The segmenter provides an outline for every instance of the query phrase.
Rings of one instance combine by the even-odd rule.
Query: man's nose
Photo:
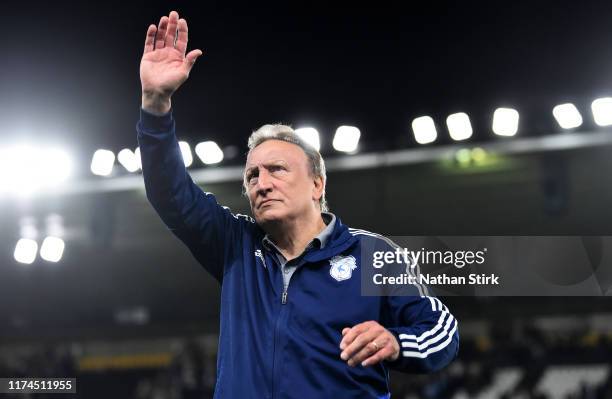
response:
[[[272,187],[272,183],[271,178],[267,171],[263,170],[264,171],[260,171],[257,181],[257,191],[261,193],[265,193],[271,191]]]

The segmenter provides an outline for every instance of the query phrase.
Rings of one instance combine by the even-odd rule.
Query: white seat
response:
[[[544,394],[553,399],[557,398],[562,399],[569,395],[578,393],[583,385],[595,387],[601,385],[607,380],[609,373],[609,366],[604,363],[599,365],[556,366],[552,366],[546,369],[542,377],[536,387],[536,392]]]
[[[492,384],[484,389],[477,395],[476,399],[496,399],[506,393],[511,391],[516,387],[523,375],[523,370],[516,368],[504,368],[494,372]]]

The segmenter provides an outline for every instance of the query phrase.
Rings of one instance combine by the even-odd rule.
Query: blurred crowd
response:
[[[423,398],[427,399],[450,398],[460,399],[475,398],[526,399],[530,398],[537,399],[561,398],[566,399],[612,399],[612,335],[608,335],[584,331],[574,334],[545,332],[530,326],[511,330],[503,327],[493,328],[490,334],[472,339],[462,339],[459,358],[445,370],[432,375],[410,376],[394,373],[391,378],[392,390],[396,397],[403,399]],[[547,372],[559,367],[573,368],[588,367],[593,365],[608,371],[600,383],[592,384],[583,381],[576,389],[560,394],[546,393],[542,383]],[[495,385],[495,376],[499,370],[515,370],[519,378],[504,392],[497,393],[489,388]]]
[[[459,358],[448,368],[432,375],[411,375],[392,372],[391,381],[392,397],[402,399],[477,398],[524,399],[531,398],[542,399],[561,397],[565,399],[589,399],[612,398],[612,335],[584,331],[575,334],[543,332],[531,326],[510,330],[503,328],[493,329],[483,336],[467,337],[462,338]],[[8,377],[77,377],[78,394],[64,397],[99,398],[174,399],[211,398],[214,388],[215,372],[214,353],[208,353],[197,340],[185,339],[179,350],[175,350],[171,361],[165,367],[147,368],[96,370],[79,370],[78,354],[67,345],[41,347],[35,345],[21,356],[6,356],[0,350],[0,375]],[[606,369],[605,377],[596,383],[582,382],[579,386],[561,395],[552,395],[542,390],[542,378],[551,367],[564,365],[597,365]],[[496,373],[503,369],[518,370],[519,377],[502,393],[490,389],[496,384]],[[49,398],[49,395],[21,394],[14,398]]]

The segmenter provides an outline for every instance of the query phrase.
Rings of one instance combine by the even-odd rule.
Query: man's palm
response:
[[[173,48],[163,48],[144,54],[141,61],[140,70],[141,80],[143,91],[151,91],[168,94],[172,93],[187,79],[189,70],[185,67],[185,58],[179,51]]]

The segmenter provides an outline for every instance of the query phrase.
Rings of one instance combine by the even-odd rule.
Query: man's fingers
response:
[[[354,353],[352,357],[348,361],[348,365],[352,367],[360,363],[367,358],[377,353],[383,347],[378,344],[374,345],[375,340],[371,340],[366,344],[359,350]]]
[[[155,37],[156,35],[157,27],[153,24],[151,24],[148,28],[147,30],[144,48],[144,53],[147,53],[154,50]]]
[[[342,331],[342,336],[344,337],[345,334],[349,331],[350,331],[350,328],[346,327],[348,328],[344,328]]]
[[[177,30],[178,21],[179,17],[177,11],[171,11],[169,15],[167,31],[165,37],[165,47],[174,47]]]
[[[165,39],[168,23],[168,17],[166,16],[162,16],[159,23],[157,30],[155,44],[155,49],[159,49],[164,48],[165,44]]]
[[[188,41],[188,26],[186,20],[181,18],[178,22],[178,37],[176,43],[176,49],[181,52],[182,55],[185,55]]]
[[[342,352],[341,355],[342,360],[348,360],[352,358],[356,354],[377,337],[380,335],[380,331],[374,330],[368,330],[358,335]],[[347,335],[352,333],[350,331]]]
[[[356,325],[351,328],[348,328],[349,331],[345,333],[346,327],[343,331],[343,338],[340,344],[340,349],[344,350],[347,346],[351,344],[358,335],[368,330],[369,326],[368,322],[364,322]]]
[[[361,365],[364,367],[375,365],[392,356],[394,351],[392,345],[388,345],[383,348],[361,362]]]
[[[390,340],[389,334],[384,331],[374,336],[369,336],[367,339],[369,340],[367,344],[362,347],[362,349],[357,352],[350,358],[348,362],[349,366],[355,366],[363,361],[379,352],[389,353],[388,347],[394,348]]]

